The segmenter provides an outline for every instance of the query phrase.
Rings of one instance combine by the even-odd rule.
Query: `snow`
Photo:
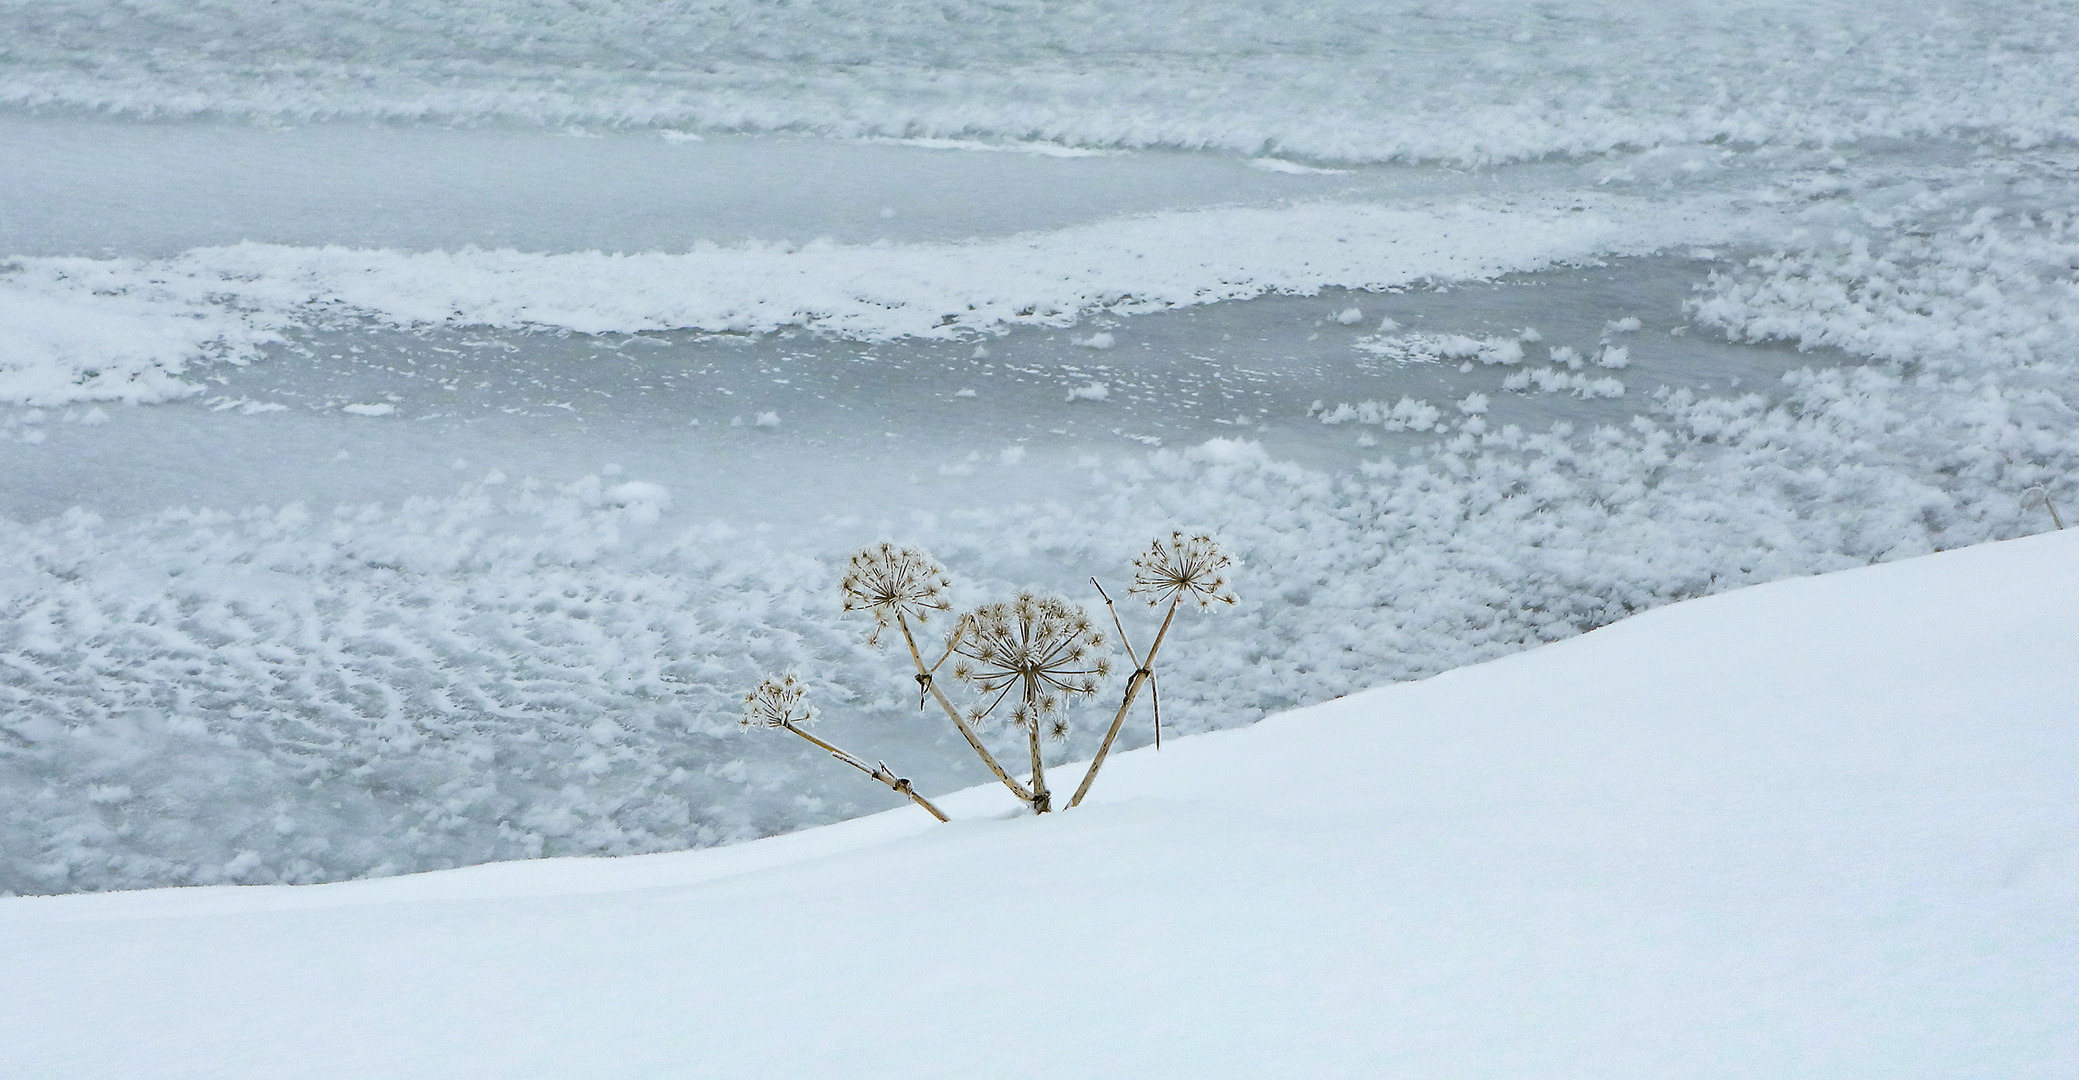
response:
[[[1390,407],[1374,401],[1360,402],[1354,407],[1346,403],[1340,403],[1332,409],[1321,410],[1320,421],[1324,424],[1338,424],[1353,421],[1379,424],[1391,430],[1427,431],[1434,429],[1442,411],[1426,402],[1404,397]]]
[[[449,1076],[972,1076],[1011,1061],[1030,1076],[1854,1077],[2052,1076],[2079,1065],[2072,1013],[2079,1000],[2079,825],[2067,796],[2079,677],[2068,661],[2079,543],[2060,533],[1770,585],[1665,607],[1553,646],[1115,757],[1083,808],[1042,818],[1021,815],[994,786],[948,795],[949,826],[908,807],[807,832],[705,851],[614,859],[558,859],[336,885],[190,889],[0,900],[0,1029],[13,1071],[40,1077]]]
[[[1270,172],[1288,175],[1340,175],[1347,174],[1347,170],[1312,167],[1278,158],[1253,158],[1246,163],[1251,167]]]
[[[1597,378],[1548,367],[1536,369],[1516,371],[1502,382],[1503,389],[1520,391],[1529,389],[1533,384],[1543,393],[1570,392],[1581,398],[1610,397],[1622,397],[1625,392],[1624,384],[1615,378]],[[1625,365],[1603,362],[1605,367],[1621,367]]]
[[[1098,350],[1111,349],[1115,343],[1115,338],[1111,333],[1100,331],[1085,338],[1075,339],[1073,343],[1080,347]]]
[[[47,405],[84,401],[162,401],[196,392],[201,387],[178,378],[192,364],[217,359],[240,363],[254,357],[260,344],[278,339],[267,319],[250,315],[227,317],[203,300],[99,292],[76,285],[62,268],[52,267],[38,282],[10,273],[0,285],[0,401]]]

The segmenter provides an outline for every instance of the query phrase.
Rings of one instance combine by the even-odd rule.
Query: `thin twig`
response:
[[[1131,644],[1111,598],[1100,582],[1094,576],[1089,579],[1093,586],[1099,593],[1112,617],[1122,645],[1129,654],[1129,659],[1133,661],[1136,669],[1142,666],[1138,656]]]
[[[1114,621],[1121,643],[1133,661],[1137,672],[1143,667],[1124,630],[1113,602],[1102,585],[1094,576],[1090,580],[1106,604]],[[1161,732],[1159,694],[1159,682],[1151,668],[1148,677],[1154,715],[1154,744],[1158,752],[1161,746]]]
[[[1160,714],[1159,681],[1151,669],[1149,677],[1149,688],[1153,710],[1154,732],[1154,744],[1157,751],[1161,749],[1161,734],[1162,728]]]

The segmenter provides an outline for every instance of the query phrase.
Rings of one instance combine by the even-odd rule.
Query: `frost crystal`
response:
[[[1157,540],[1133,562],[1136,571],[1131,593],[1147,596],[1151,607],[1166,600],[1174,603],[1195,602],[1200,609],[1209,609],[1215,603],[1233,605],[1238,601],[1225,576],[1232,565],[1232,559],[1224,553],[1210,536],[1199,534],[1188,536],[1174,531],[1167,541]]]

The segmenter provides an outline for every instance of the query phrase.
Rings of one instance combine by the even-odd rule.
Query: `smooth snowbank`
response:
[[[2079,827],[2069,795],[2079,676],[2071,664],[2079,537],[2056,534],[1753,588],[1660,609],[1561,644],[1121,757],[1083,810],[1046,819],[1000,817],[1006,800],[983,788],[952,798],[962,820],[940,828],[911,809],[734,848],[617,860],[551,861],[340,885],[168,891],[0,900],[0,1037],[15,1073],[38,1076],[842,1076],[1454,1077],[1923,1077],[2063,1075],[2079,1067]]]

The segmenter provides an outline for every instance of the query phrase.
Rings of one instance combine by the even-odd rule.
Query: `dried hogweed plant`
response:
[[[767,675],[745,698],[742,725],[747,728],[774,729],[788,731],[826,751],[839,760],[857,769],[901,794],[942,822],[948,819],[935,805],[914,790],[909,780],[896,776],[882,761],[870,766],[863,760],[809,733],[802,726],[814,720],[814,710],[805,703],[807,688],[794,671],[778,676]]]
[[[1007,702],[1013,703],[1007,720],[1026,735],[1031,761],[1030,804],[1039,814],[1051,810],[1051,797],[1045,782],[1041,736],[1064,740],[1070,729],[1061,708],[1067,698],[1093,696],[1110,669],[1109,660],[1097,653],[1107,642],[1080,607],[1062,599],[1022,594],[1013,602],[985,604],[964,616],[948,643],[949,652],[960,657],[953,675],[976,690],[981,700],[969,710],[967,720],[980,725]]]
[[[1073,700],[1095,696],[1109,672],[1108,639],[1081,607],[1066,600],[1026,593],[1010,602],[983,604],[957,619],[936,659],[928,664],[913,627],[950,608],[945,596],[951,582],[943,567],[922,550],[882,543],[854,554],[841,585],[845,610],[872,614],[876,624],[867,641],[875,645],[889,628],[899,631],[912,661],[920,691],[919,706],[935,701],[998,781],[1038,814],[1054,809],[1045,778],[1042,739],[1065,739],[1071,729],[1064,711]],[[1113,720],[1069,805],[1078,805],[1090,789],[1143,685],[1154,702],[1157,745],[1160,739],[1159,697],[1155,694],[1155,660],[1180,608],[1216,609],[1237,602],[1226,578],[1233,562],[1209,536],[1175,532],[1134,560],[1135,576],[1130,592],[1167,611],[1145,654],[1134,649],[1110,595],[1092,578],[1134,669]],[[942,821],[945,816],[881,764],[872,766],[800,729],[808,715],[797,675],[767,678],[746,700],[745,725],[787,729],[910,798]],[[995,718],[1024,734],[1032,768],[1029,785],[1012,776],[983,742],[976,729]],[[953,676],[977,693],[976,703],[963,713],[938,685],[937,672],[954,660]]]

